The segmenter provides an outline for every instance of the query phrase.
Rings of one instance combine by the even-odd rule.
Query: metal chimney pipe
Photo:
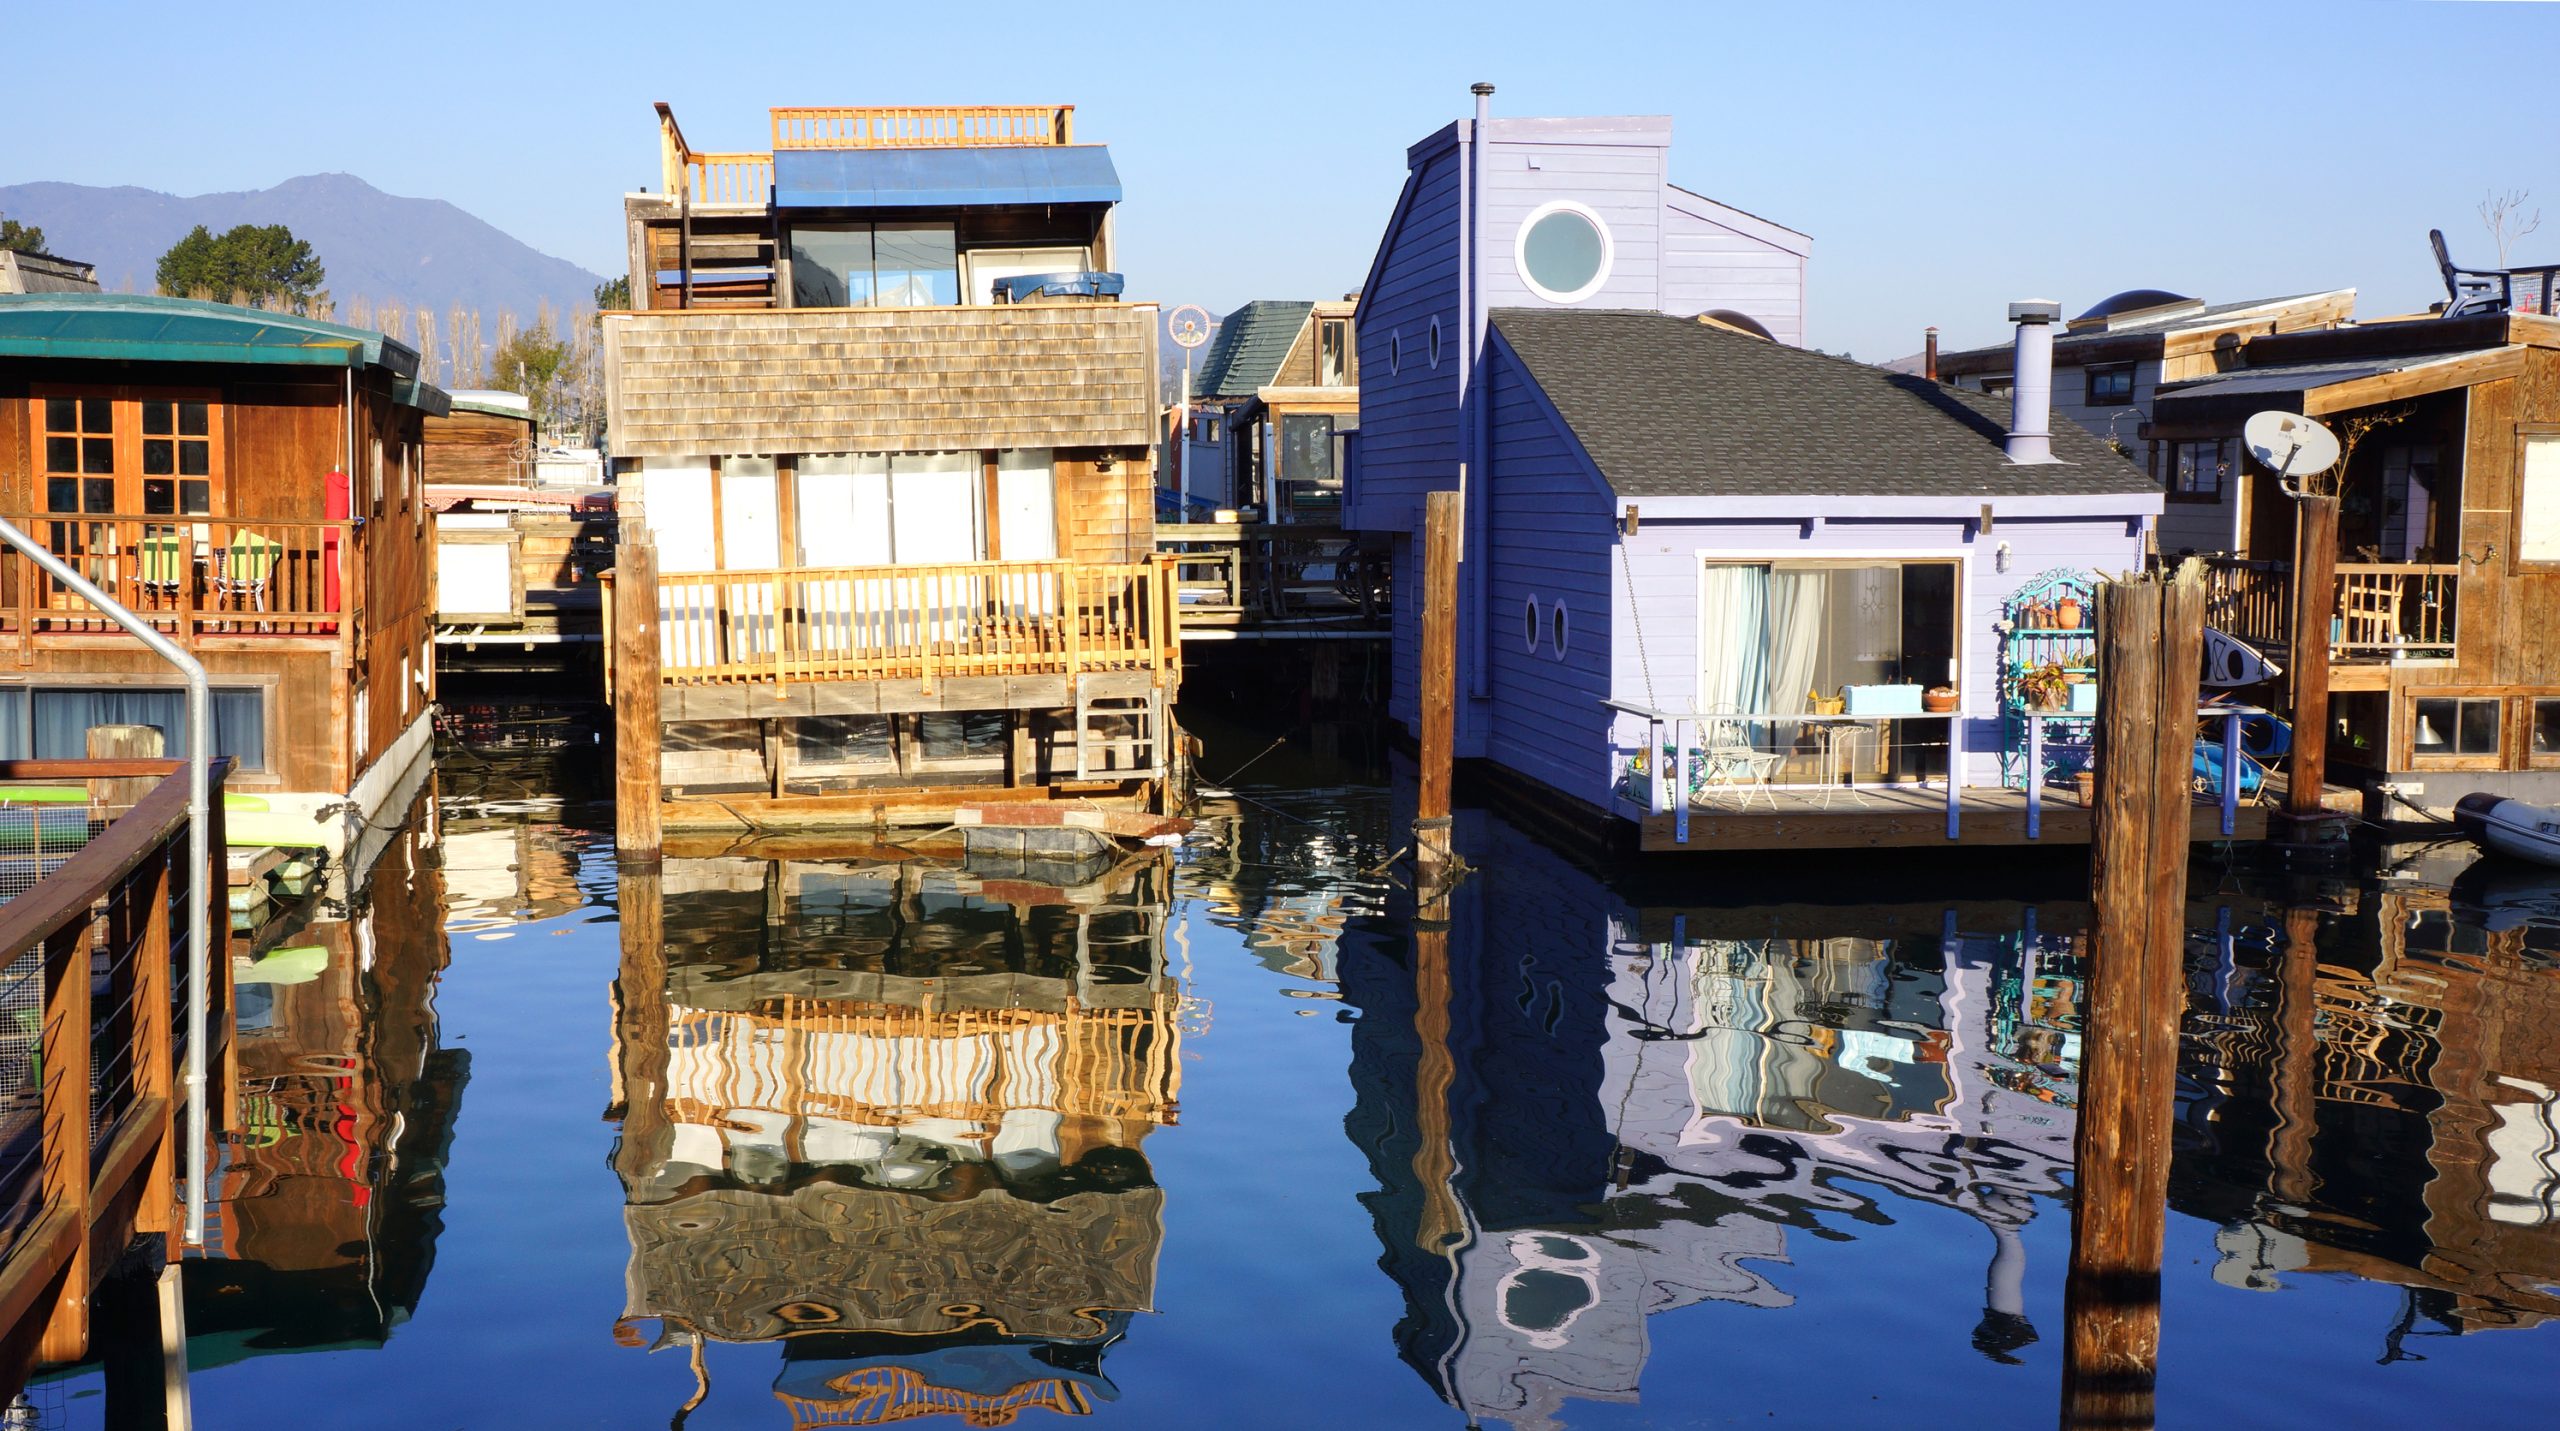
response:
[[[2008,460],[2020,464],[2054,463],[2050,440],[2053,325],[2059,318],[2059,304],[2048,300],[2027,300],[2009,304],[2008,317],[2016,327],[2012,388],[2013,414],[2005,445]]]
[[[1923,377],[1934,382],[1939,378],[1938,364],[1939,356],[1939,330],[1934,324],[1925,329],[1923,364]]]

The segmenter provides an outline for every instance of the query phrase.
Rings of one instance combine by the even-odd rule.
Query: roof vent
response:
[[[2010,461],[2019,464],[2051,463],[2050,420],[2054,323],[2061,317],[2059,304],[2044,299],[2010,303],[2007,316],[2016,327],[2012,389],[2013,413],[2004,448]]]
[[[1732,309],[1713,309],[1698,315],[1698,321],[1724,327],[1765,340],[1775,342],[1774,336],[1763,324],[1748,315]]]

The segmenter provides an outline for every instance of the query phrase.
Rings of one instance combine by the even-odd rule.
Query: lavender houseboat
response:
[[[1466,494],[1459,586],[1457,753],[1494,781],[1602,830],[1634,831],[1646,849],[1719,849],[2086,841],[2086,808],[2043,789],[2086,765],[2086,722],[2027,720],[2026,676],[2092,677],[2090,574],[2137,570],[2163,504],[2156,482],[2076,424],[2051,422],[2048,385],[2023,382],[2013,403],[1801,349],[1805,237],[1669,184],[1667,119],[1494,119],[1479,113],[1420,142],[1360,300],[1361,421],[1345,502],[1347,527],[1387,534],[1395,576],[1393,717],[1415,729],[1422,497],[1452,487]],[[2054,305],[2017,305],[2022,352],[2049,355]],[[2198,833],[2220,836],[2216,811],[2199,808]]]

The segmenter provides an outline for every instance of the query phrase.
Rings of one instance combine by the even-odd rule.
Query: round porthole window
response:
[[[1389,368],[1391,374],[1400,372],[1401,364],[1401,335],[1400,330],[1391,331],[1389,353]]]
[[[1441,361],[1442,349],[1442,333],[1440,321],[1435,315],[1431,321],[1429,332],[1429,363],[1435,370]]]
[[[1556,303],[1573,303],[1593,295],[1608,279],[1614,256],[1613,242],[1606,226],[1590,207],[1560,199],[1537,207],[1520,226],[1515,247],[1515,265],[1525,284],[1540,297]]]
[[[1537,651],[1541,634],[1542,616],[1539,599],[1533,594],[1526,599],[1524,610],[1524,632],[1526,649],[1533,654]]]
[[[1567,654],[1568,646],[1569,626],[1567,609],[1563,599],[1559,598],[1553,605],[1551,611],[1553,653],[1559,658]]]

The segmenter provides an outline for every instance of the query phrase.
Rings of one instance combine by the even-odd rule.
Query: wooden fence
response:
[[[771,141],[774,149],[842,149],[910,147],[1065,146],[1073,143],[1073,105],[996,105],[992,106],[945,106],[779,107],[771,110]]]
[[[356,525],[349,522],[291,522],[160,515],[9,513],[7,519],[32,535],[107,593],[185,645],[235,639],[251,643],[285,637],[352,640],[347,611],[362,608]],[[110,636],[127,641],[119,626],[12,548],[0,550],[0,630],[19,639],[23,650],[64,637]]]
[[[134,806],[0,909],[0,1394],[16,1390],[32,1364],[81,1360],[88,1350],[88,1295],[120,1251],[140,1232],[175,1233],[184,1040],[189,900],[206,899],[211,930],[227,929],[227,892],[218,814],[210,836],[211,861],[201,873],[189,865],[188,773],[182,762],[138,761],[0,761],[0,780],[158,779]],[[207,952],[214,1012],[209,1037],[228,1025],[227,948]],[[0,861],[42,862],[31,838],[22,852],[0,820]],[[217,762],[210,794],[219,812],[228,762]]]
[[[1170,558],[1133,563],[989,562],[938,565],[661,573],[658,578],[662,680],[682,684],[790,683],[989,676],[1073,675],[1109,671],[1151,671],[1167,679],[1179,668],[1179,645]]]

